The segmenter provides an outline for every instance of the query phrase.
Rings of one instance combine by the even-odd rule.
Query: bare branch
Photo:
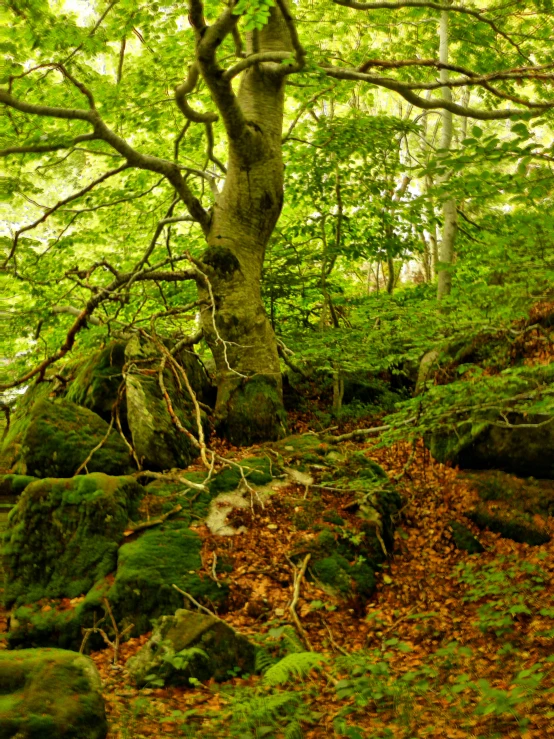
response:
[[[280,63],[291,57],[290,52],[284,51],[268,51],[249,55],[249,56],[241,60],[232,67],[226,70],[223,74],[223,78],[227,81],[232,79],[243,71],[257,64],[271,62]]]
[[[331,78],[358,81],[364,81],[377,86],[392,90],[398,93],[411,104],[419,108],[427,110],[442,109],[447,110],[459,116],[483,120],[499,120],[521,115],[522,111],[517,109],[507,109],[492,111],[481,110],[460,105],[456,103],[436,98],[423,98],[412,91],[414,86],[389,78],[365,74],[358,71],[335,67],[324,67],[326,74]],[[554,107],[554,101],[550,103],[545,103],[533,115],[539,115],[543,112]],[[425,87],[420,84],[418,88]]]
[[[16,146],[0,150],[0,156],[7,156],[11,154],[42,153],[47,153],[65,149],[69,149],[82,142],[96,140],[96,135],[92,133],[90,134],[84,134],[76,137],[70,141],[50,144],[35,144],[19,146]]]
[[[301,43],[298,34],[294,20],[289,10],[286,0],[276,0],[276,3],[287,26],[290,38],[294,51],[296,62],[297,64],[284,67],[284,73],[289,74],[300,71],[305,65],[306,52]]]

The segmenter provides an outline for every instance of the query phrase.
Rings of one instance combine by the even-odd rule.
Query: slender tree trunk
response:
[[[213,353],[217,369],[218,389],[215,414],[218,431],[235,444],[248,444],[278,438],[285,434],[285,415],[283,406],[281,375],[276,339],[261,299],[261,274],[267,244],[279,217],[283,201],[282,130],[285,78],[257,64],[243,73],[237,97],[250,131],[254,133],[247,151],[233,140],[229,140],[229,158],[224,186],[216,202],[207,239],[209,245],[203,257],[214,300],[207,287],[201,288],[201,297],[204,302],[201,315],[205,337]],[[279,10],[273,9],[269,24],[257,34],[260,51],[288,50],[291,46]]]
[[[443,202],[443,226],[442,237],[439,250],[437,267],[438,275],[438,289],[437,296],[439,300],[449,295],[451,291],[452,279],[451,267],[454,259],[454,248],[457,229],[457,207],[454,198]],[[448,65],[449,53],[449,11],[442,11],[440,22],[440,62]],[[451,148],[453,133],[453,113],[444,109],[442,116],[443,125],[440,148],[446,151]],[[442,87],[442,98],[452,102],[452,93],[450,87]],[[441,82],[447,82],[449,78],[449,73],[447,69],[440,69]]]

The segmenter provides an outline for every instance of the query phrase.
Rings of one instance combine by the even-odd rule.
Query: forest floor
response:
[[[301,692],[303,736],[307,739],[345,736],[360,739],[395,737],[530,737],[554,737],[554,664],[547,659],[553,652],[554,623],[554,517],[537,520],[553,537],[550,543],[537,547],[517,543],[490,532],[477,532],[486,552],[478,556],[459,551],[452,542],[448,522],[454,519],[472,528],[463,514],[478,500],[470,481],[459,471],[434,462],[421,445],[398,486],[405,503],[395,537],[395,549],[382,572],[373,598],[361,614],[304,579],[297,611],[313,649],[329,658],[321,670],[312,672],[286,689]],[[301,736],[277,718],[273,724],[241,729],[234,719],[250,696],[268,696],[260,677],[234,678],[224,687],[209,683],[199,688],[150,688],[138,690],[129,685],[124,664],[150,637],[146,634],[122,645],[120,665],[113,668],[109,649],[92,654],[104,680],[111,739],[140,739],[144,737],[292,737]],[[295,532],[287,499],[311,494],[308,488],[292,486],[278,490],[262,510],[240,515],[247,532],[231,537],[216,537],[200,525],[206,574],[210,574],[214,553],[232,559],[230,610],[221,617],[243,634],[260,634],[288,621],[294,574],[288,557]],[[393,475],[401,474],[412,451],[408,445],[380,449],[376,442],[347,445],[365,452]],[[348,664],[346,654],[364,655],[365,673]],[[356,675],[374,675],[371,681],[355,683]],[[459,567],[464,568],[466,584],[460,583]]]

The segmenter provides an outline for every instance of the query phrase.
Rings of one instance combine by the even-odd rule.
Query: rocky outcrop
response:
[[[468,423],[455,430],[442,430],[434,434],[430,443],[430,452],[440,462],[449,462],[464,469],[497,469],[526,477],[531,476],[538,478],[554,479],[554,422],[540,425],[549,420],[549,416],[536,415],[524,417],[511,413],[510,423],[514,426],[506,428],[497,426],[487,421]]]
[[[127,420],[134,448],[139,459],[146,468],[157,470],[187,467],[198,455],[198,450],[187,433],[179,430],[168,409],[168,400],[181,426],[197,438],[198,434],[193,404],[186,387],[178,372],[174,374],[168,366],[163,372],[163,381],[168,397],[162,394],[158,373],[160,353],[155,345],[137,335],[128,342],[124,353],[128,367],[126,377]],[[201,396],[202,388],[200,366],[192,353],[180,358],[192,387]],[[205,423],[205,414],[201,414]]]
[[[255,669],[255,647],[243,635],[239,634],[224,622],[210,615],[182,609],[176,611],[175,615],[162,617],[157,624],[150,640],[137,654],[126,663],[131,677],[137,685],[144,686],[150,679],[173,685],[190,685],[189,679],[206,680],[213,678],[218,681],[222,681],[236,674],[237,667],[241,672],[252,673]]]
[[[58,737],[66,739],[105,739],[108,729],[103,698],[101,694],[101,680],[94,664],[89,658],[69,651],[54,649],[32,649],[12,651],[0,651],[0,738],[43,739]]]
[[[1,456],[5,467],[12,472],[22,475],[33,475],[37,477],[72,477],[95,449],[86,466],[88,472],[98,471],[116,475],[125,474],[131,471],[131,459],[127,447],[115,429],[110,429],[109,424],[93,412],[65,399],[53,400],[42,398],[28,408],[25,404],[15,415],[2,447]]]
[[[145,490],[131,478],[107,476],[101,472],[69,479],[49,478],[33,482],[26,487],[10,515],[6,534],[3,559],[6,579],[5,598],[7,604],[35,602],[45,597],[53,598],[60,597],[74,598],[85,594],[95,582],[114,570],[120,540],[129,520],[136,516],[138,504]]]
[[[481,500],[476,507],[465,515],[479,528],[492,531],[515,541],[537,546],[549,542],[550,538],[543,519],[554,514],[554,482],[549,480],[523,479],[495,470],[464,475],[466,479],[475,488]]]

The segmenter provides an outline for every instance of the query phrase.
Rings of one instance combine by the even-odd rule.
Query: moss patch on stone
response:
[[[120,540],[130,518],[135,517],[144,489],[131,478],[111,477],[102,473],[95,473],[70,479],[45,479],[34,482],[27,486],[9,517],[4,548],[4,565],[6,578],[5,599],[7,605],[36,602],[44,597],[65,597],[74,598],[87,592],[96,581],[114,569]]]
[[[455,521],[451,521],[449,524],[452,534],[452,540],[457,548],[470,554],[476,554],[484,552],[484,548],[477,538],[472,533],[467,527]]]
[[[499,534],[504,538],[508,538],[520,543],[538,546],[549,542],[551,538],[547,532],[535,525],[530,517],[525,514],[513,510],[499,509],[490,511],[483,507],[478,506],[475,510],[468,513],[467,517],[481,529],[486,529]]]
[[[122,370],[125,360],[125,344],[121,342],[113,342],[107,347],[96,352],[81,364],[77,370],[66,394],[66,399],[91,410],[106,420],[111,420],[112,407],[117,398],[119,386],[122,381]]]
[[[55,649],[29,649],[31,650],[0,651],[0,739],[11,739],[16,736],[28,739],[104,739],[108,730],[103,699],[101,695],[101,681],[94,663],[88,658],[72,652]]]
[[[0,496],[17,496],[21,494],[28,484],[37,480],[35,476],[12,474],[7,474],[5,475],[0,475]]]
[[[113,583],[106,592],[107,598],[123,623],[132,622],[135,626],[133,633],[137,635],[149,630],[153,620],[161,615],[172,613],[183,604],[183,597],[172,587],[173,583],[199,601],[216,604],[224,601],[228,593],[228,586],[223,582],[219,588],[212,579],[199,577],[198,570],[203,566],[200,555],[202,541],[196,533],[187,528],[185,522],[177,520],[146,531],[134,541],[122,545],[118,552],[117,569]],[[92,597],[88,603],[93,603]]]
[[[56,401],[42,400],[36,403],[22,416],[18,411],[2,447],[2,457],[9,460],[9,468],[16,473],[41,477],[71,477],[88,457],[91,451],[105,438],[109,426],[99,415],[66,400],[61,399]],[[108,474],[124,474],[133,471],[127,446],[113,428],[105,443],[96,451],[87,465],[88,472],[102,471]]]
[[[202,681],[212,678],[218,681],[229,679],[237,668],[244,672],[255,672],[255,647],[242,635],[236,632],[224,622],[211,616],[190,611],[186,609],[178,609],[174,615],[162,617],[156,625],[151,639],[136,656],[128,660],[128,668],[135,683],[140,686],[146,684],[149,675],[155,675],[167,684],[188,686],[190,676]]]
[[[490,470],[466,475],[466,477],[476,489],[482,501],[503,501],[513,508],[527,513],[548,516],[554,515],[554,481],[548,480],[537,480],[533,478],[524,479],[496,470]]]

